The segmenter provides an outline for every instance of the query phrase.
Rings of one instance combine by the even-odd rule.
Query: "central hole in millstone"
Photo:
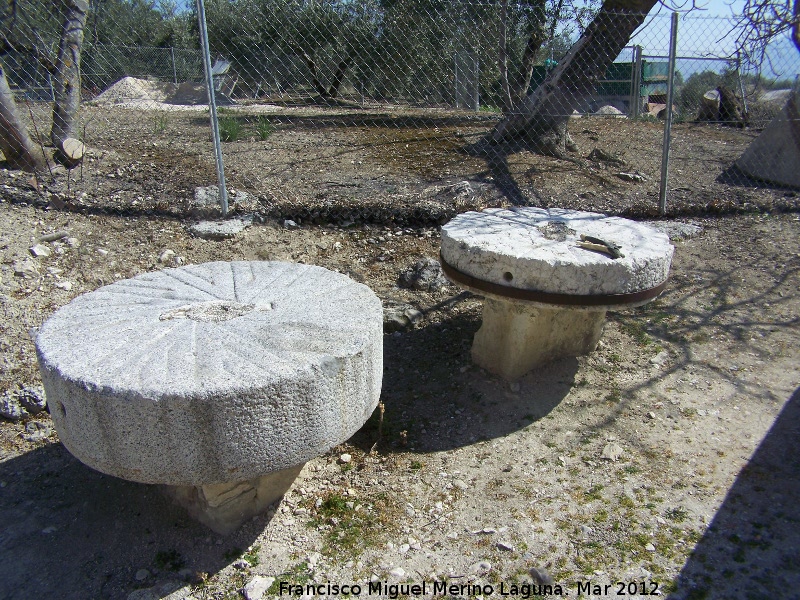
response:
[[[272,310],[272,304],[259,305],[249,304],[242,304],[234,301],[220,300],[213,300],[179,307],[165,312],[160,315],[159,320],[186,319],[207,322],[220,322],[240,317],[254,311],[263,311]]]

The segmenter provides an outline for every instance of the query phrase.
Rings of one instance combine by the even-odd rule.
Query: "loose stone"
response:
[[[246,600],[261,600],[275,581],[275,577],[266,577],[259,575],[255,576],[244,586],[243,593]]]

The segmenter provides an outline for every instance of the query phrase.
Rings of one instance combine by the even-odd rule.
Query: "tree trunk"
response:
[[[610,65],[623,49],[636,29],[644,22],[647,14],[655,4],[657,0],[606,0],[597,15],[581,37],[573,46],[567,55],[534,92],[530,94],[513,114],[506,115],[481,143],[481,150],[486,151],[506,143],[517,144],[521,143],[533,150],[558,157],[565,157],[568,143],[567,122],[574,110],[582,108],[594,92],[596,82],[602,78]]]
[[[524,100],[529,87],[537,54],[547,38],[545,28],[546,21],[545,0],[535,0],[535,2],[529,5],[534,11],[533,18],[529,17],[528,27],[529,33],[522,59],[509,90],[513,106],[519,106]],[[560,7],[555,15],[551,33],[555,28],[555,20],[559,19]]]
[[[501,97],[503,104],[503,113],[508,114],[514,109],[514,103],[512,99],[509,77],[508,60],[507,35],[507,12],[508,4],[507,0],[501,0],[500,11],[498,41],[498,67],[500,75],[501,93]]]
[[[88,0],[62,0],[62,9],[63,23],[56,62],[54,77],[55,100],[53,110],[53,122],[49,139],[60,150],[64,140],[75,137],[76,118],[80,104],[80,56],[84,33],[84,28],[88,11]]]
[[[44,166],[44,157],[31,140],[25,127],[19,117],[13,95],[7,81],[4,68],[0,66],[0,147],[10,168],[34,172],[41,170]]]
[[[337,68],[328,90],[328,96],[333,99],[337,97],[339,89],[346,73],[356,54],[354,47],[348,48],[346,56],[338,63]]]

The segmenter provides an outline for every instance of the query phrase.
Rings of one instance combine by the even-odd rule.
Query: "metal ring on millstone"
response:
[[[666,280],[658,286],[637,292],[621,294],[579,295],[544,292],[511,287],[481,280],[457,270],[446,262],[440,253],[440,260],[443,271],[447,277],[459,285],[483,293],[506,298],[546,304],[588,307],[599,307],[642,303],[655,298],[662,293],[667,284]]]

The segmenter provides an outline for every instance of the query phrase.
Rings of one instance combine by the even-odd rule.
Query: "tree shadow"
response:
[[[0,597],[7,599],[49,598],[57,589],[59,598],[78,600],[88,598],[126,598],[132,588],[144,588],[159,584],[161,593],[165,595],[183,586],[198,573],[214,574],[238,558],[239,550],[250,546],[268,522],[265,516],[244,524],[237,532],[223,538],[190,518],[184,509],[172,503],[156,485],[146,485],[115,478],[90,469],[69,454],[61,443],[47,445],[0,463],[0,556]],[[137,581],[136,572],[146,568],[150,574],[143,580]]]
[[[677,581],[677,591],[669,596],[676,599],[725,598],[796,598],[800,585],[800,460],[798,440],[800,433],[800,388],[794,393],[751,458],[740,473],[710,525],[682,570]]]

